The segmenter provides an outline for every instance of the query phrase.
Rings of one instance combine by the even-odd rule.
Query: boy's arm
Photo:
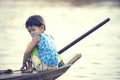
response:
[[[23,64],[24,66],[27,60],[31,55],[31,53],[33,49],[37,44],[40,38],[40,36],[35,36],[37,37],[34,37],[28,46],[24,54],[23,60]]]

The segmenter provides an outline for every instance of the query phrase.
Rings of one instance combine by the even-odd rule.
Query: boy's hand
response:
[[[20,70],[23,71],[27,68],[26,64],[23,64]]]

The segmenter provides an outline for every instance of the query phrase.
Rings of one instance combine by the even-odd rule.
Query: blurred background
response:
[[[78,43],[74,46],[63,53],[62,54],[63,59],[65,63],[77,53],[81,53],[82,54],[82,58],[78,61],[63,75],[56,80],[107,80],[120,80],[120,24],[119,26],[120,20],[120,0],[0,0],[0,54],[0,70],[7,69],[11,69],[16,70],[20,69],[22,62],[23,54],[26,47],[31,38],[29,34],[25,28],[25,22],[28,17],[35,14],[40,15],[44,17],[47,29],[46,32],[54,37],[55,42],[57,46],[58,51],[71,42],[96,25],[105,19],[109,17],[111,20],[106,24],[98,30],[93,33]]]

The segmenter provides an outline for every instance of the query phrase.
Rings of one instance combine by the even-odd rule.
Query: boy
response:
[[[45,23],[43,18],[39,15],[32,15],[34,16],[30,16],[26,22],[26,28],[30,34],[32,38],[32,40],[29,44],[24,54],[23,63],[21,70],[23,72],[32,72],[33,70],[33,69],[32,62],[33,64],[35,69],[39,71],[54,69],[56,69],[58,66],[58,56],[55,44],[54,45],[53,39],[52,37],[44,33],[45,29],[46,29],[45,27]],[[36,50],[37,52],[35,53],[34,51]],[[36,54],[31,54],[34,53]]]

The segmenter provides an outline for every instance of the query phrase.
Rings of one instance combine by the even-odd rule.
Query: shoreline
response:
[[[23,4],[20,5],[24,4],[22,5],[30,3],[31,4],[35,4],[41,6],[47,6],[45,5],[54,6],[60,6],[58,5],[62,6],[60,5],[65,6],[71,6],[75,7],[84,6],[95,5],[102,6],[102,4],[107,6],[120,7],[120,1],[118,0],[58,0],[60,1],[56,0],[39,0],[41,1],[35,0],[1,0],[0,3],[1,4],[5,4],[5,3],[9,4],[13,3],[11,4],[16,3],[18,4],[19,2]]]

